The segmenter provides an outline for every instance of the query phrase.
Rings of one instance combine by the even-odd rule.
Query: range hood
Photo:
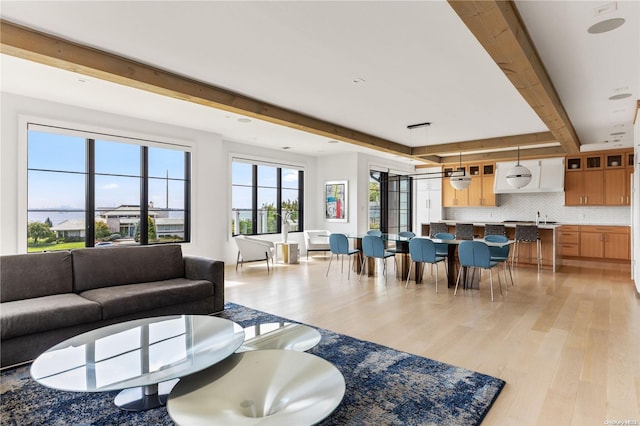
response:
[[[526,167],[531,171],[532,177],[531,181],[525,186],[521,188],[515,188],[508,184],[506,177],[509,170],[518,163],[514,161],[508,162],[500,162],[496,163],[496,172],[494,184],[494,193],[498,194],[509,193],[531,193],[560,192],[564,192],[564,157],[536,160],[530,160],[520,161],[521,165]]]

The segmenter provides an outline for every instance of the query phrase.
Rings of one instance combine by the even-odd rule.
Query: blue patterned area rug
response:
[[[319,329],[323,339],[317,346],[308,351],[333,363],[343,373],[346,383],[345,398],[332,414],[319,424],[323,426],[336,425],[479,425],[506,383],[500,379],[395,350],[384,346]],[[53,390],[35,383],[29,376],[29,365],[2,371],[0,387],[0,425],[174,425],[165,407],[134,413],[119,410],[112,402],[118,392],[93,393],[78,393]],[[244,327],[257,324],[290,320],[228,302],[221,317],[232,320]]]

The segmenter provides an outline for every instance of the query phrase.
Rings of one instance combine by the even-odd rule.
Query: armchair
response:
[[[310,251],[321,251],[325,252],[330,251],[329,236],[329,232],[325,230],[304,230],[305,241],[305,245],[307,253],[307,260]]]
[[[266,260],[268,273],[269,271],[269,260],[274,264],[275,246],[273,242],[243,235],[238,236],[234,237],[234,239],[238,248],[238,253],[236,267],[236,271],[239,263],[241,265],[246,262]]]

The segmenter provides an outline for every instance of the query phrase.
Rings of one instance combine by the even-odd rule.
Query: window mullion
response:
[[[258,171],[258,166],[254,164],[252,167],[253,170],[252,177],[252,234],[257,234],[258,232]]]
[[[191,226],[190,221],[191,213],[190,209],[191,201],[191,157],[189,152],[185,152],[185,165],[184,198],[184,241],[190,241],[190,230]]]
[[[141,171],[140,210],[140,226],[139,224],[140,239],[139,244],[145,245],[149,243],[148,227],[149,226],[148,219],[148,149],[146,146],[141,146]]]
[[[282,220],[283,216],[282,205],[282,168],[277,168],[276,179],[276,187],[277,185],[276,194],[276,210],[277,214],[276,227],[276,232],[282,232]]]
[[[86,139],[86,170],[85,205],[85,247],[94,247],[95,243],[95,140],[91,139]]]

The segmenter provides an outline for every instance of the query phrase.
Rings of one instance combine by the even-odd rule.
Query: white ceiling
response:
[[[445,1],[288,1],[202,1],[198,2],[150,1],[35,2],[2,0],[0,14],[6,20],[195,79],[295,111],[411,147],[547,131],[545,126]],[[583,145],[601,149],[608,146],[633,146],[632,122],[640,87],[640,1],[617,2],[617,10],[595,17],[594,9],[608,2],[562,1],[519,1],[515,2]],[[276,148],[291,147],[292,152],[315,155],[367,149],[344,143],[328,144],[329,139],[255,120],[240,124],[237,115],[149,93],[11,57],[1,55],[1,91],[14,93],[219,133],[230,140]],[[621,16],[627,21],[619,29],[603,34],[589,34],[586,29],[596,21]],[[429,121],[432,126],[409,131],[407,125]],[[610,95],[632,93],[627,99],[609,100]],[[376,154],[396,159],[392,154]]]

